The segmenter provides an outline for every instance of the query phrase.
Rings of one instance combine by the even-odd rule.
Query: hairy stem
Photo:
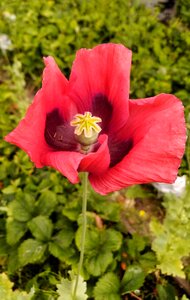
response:
[[[85,172],[83,174],[83,191],[82,208],[82,232],[81,241],[80,256],[78,268],[77,278],[76,279],[73,296],[73,300],[77,300],[76,297],[79,278],[81,271],[83,263],[84,253],[85,244],[86,228],[87,219],[86,221],[87,200],[87,194],[88,178],[88,174],[89,173]]]

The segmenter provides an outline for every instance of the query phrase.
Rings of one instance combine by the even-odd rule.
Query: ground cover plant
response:
[[[188,62],[190,57],[188,20],[185,7],[189,4],[184,1],[178,1],[177,14],[167,25],[158,21],[159,12],[148,9],[136,1],[100,1],[74,1],[23,1],[18,5],[17,1],[1,1],[0,36],[1,45],[0,98],[1,113],[0,120],[0,129],[2,138],[15,127],[23,115],[40,83],[41,71],[43,67],[42,56],[53,55],[64,72],[68,75],[76,50],[82,47],[90,48],[97,44],[105,42],[121,43],[133,50],[133,62],[131,84],[131,98],[147,97],[164,91],[174,94],[182,100],[185,107],[187,125],[189,129],[189,70]],[[81,292],[80,299],[96,299],[188,299],[190,292],[188,281],[190,276],[189,261],[189,235],[190,217],[188,188],[182,196],[168,195],[159,195],[152,185],[137,186],[103,197],[90,190],[88,194],[87,232],[83,274],[86,284],[80,280]],[[36,170],[25,154],[2,140],[0,147],[1,156],[0,175],[1,198],[0,217],[0,263],[1,267],[0,288],[1,298],[14,299],[65,299],[70,279],[76,280],[69,271],[77,269],[79,255],[81,227],[81,205],[82,189],[80,184],[73,186],[58,173],[49,169]],[[186,151],[179,174],[189,176],[189,167],[190,157],[188,143]]]

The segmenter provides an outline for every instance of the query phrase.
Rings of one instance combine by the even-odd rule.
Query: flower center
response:
[[[76,114],[74,118],[70,123],[70,125],[76,127],[74,132],[76,140],[80,143],[82,152],[83,152],[87,153],[90,148],[90,146],[96,142],[99,134],[101,130],[101,127],[96,123],[98,123],[102,122],[101,118],[94,116],[89,112],[85,112],[83,116],[83,114]]]

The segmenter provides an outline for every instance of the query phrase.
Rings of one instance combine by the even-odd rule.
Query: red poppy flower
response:
[[[48,57],[44,59],[46,66],[43,75],[43,82],[42,87],[36,95],[24,118],[14,130],[5,137],[6,141],[15,144],[26,151],[37,167],[50,166],[58,170],[73,183],[79,182],[78,172],[85,171],[89,173],[89,179],[94,189],[102,195],[134,184],[154,182],[172,183],[176,178],[178,168],[184,151],[186,136],[184,116],[182,103],[175,96],[168,94],[161,94],[147,99],[129,100],[129,91],[131,56],[131,51],[119,44],[102,44],[90,50],[82,49],[78,51],[72,69],[69,81],[62,74],[52,57]],[[82,134],[88,137],[93,130],[97,135],[95,139],[84,153],[81,146],[85,144],[76,136]]]

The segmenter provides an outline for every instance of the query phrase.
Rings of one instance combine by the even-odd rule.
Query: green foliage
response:
[[[163,224],[161,224],[157,221],[153,220],[151,224],[151,230],[155,237],[152,244],[152,248],[156,253],[158,261],[158,268],[160,268],[163,273],[170,275],[176,276],[185,277],[183,269],[183,264],[182,259],[190,254],[190,202],[189,204],[190,191],[188,190],[183,198],[178,198],[174,196],[168,196],[165,198],[164,205],[166,209],[166,215]]]
[[[177,3],[177,14],[180,19],[189,26],[190,24],[190,2],[187,0],[178,0]]]
[[[121,43],[133,50],[133,64],[131,78],[131,98],[147,97],[162,92],[173,93],[183,101],[187,117],[189,112],[190,76],[189,62],[190,58],[189,11],[189,0],[177,0],[177,16],[166,25],[158,21],[158,11],[148,9],[137,0],[95,0],[85,1],[77,0],[19,1],[0,0],[0,34],[6,34],[12,43],[11,47],[5,51],[0,51],[0,133],[2,138],[13,129],[24,114],[35,92],[40,86],[43,65],[42,56],[53,55],[65,75],[69,76],[76,50],[83,47],[90,48],[97,44],[111,42]],[[58,173],[50,169],[36,170],[26,154],[2,140],[0,147],[0,268],[11,276],[17,284],[12,291],[13,285],[3,273],[0,277],[0,294],[0,298],[7,300],[31,299],[36,300],[71,299],[75,277],[69,276],[68,269],[77,270],[80,246],[81,226],[81,185],[72,185]],[[162,275],[183,276],[188,275],[188,257],[190,250],[189,232],[190,228],[189,193],[183,199],[163,199],[165,215],[156,220],[151,220],[157,210],[163,211],[153,189],[147,186],[134,186],[125,191],[104,198],[90,190],[88,196],[88,223],[83,271],[83,275],[87,283],[87,292],[85,282],[80,278],[78,299],[86,299],[88,292],[89,299],[102,300],[119,300],[126,294],[133,299],[137,289],[141,299],[178,299],[176,290],[169,279]],[[181,174],[189,174],[190,156],[188,139],[188,147],[180,170]],[[139,211],[137,199],[149,199],[155,206],[151,211],[145,201]],[[16,291],[17,286],[29,292],[34,285],[36,294]],[[157,269],[163,273],[158,278]],[[148,227],[151,221],[151,235]],[[144,212],[145,216],[141,217],[140,212]],[[129,208],[134,201],[134,207]],[[183,295],[182,300],[188,299]]]
[[[188,299],[186,295],[183,295],[181,299],[182,300],[189,300],[189,297]]]
[[[86,270],[90,275],[97,276],[104,274],[107,269],[110,265],[114,264],[115,259],[112,253],[120,249],[122,241],[122,237],[121,233],[115,230],[111,229],[102,229],[102,230],[92,227],[87,229],[85,243],[85,257],[84,266]],[[81,233],[81,229],[79,226],[76,236],[76,243],[78,248],[80,249]]]
[[[10,281],[5,273],[1,273],[3,274],[0,274],[0,298],[3,300],[31,300],[34,293],[32,290],[28,295],[26,292],[21,292],[17,290],[12,291],[13,285],[14,284]]]
[[[46,190],[40,195],[36,208],[37,212],[42,215],[49,216],[51,215],[55,208],[57,204],[57,201],[56,196],[52,191]]]
[[[86,288],[86,284],[83,280],[82,277],[79,277],[78,286],[76,295],[75,299],[73,295],[76,281],[76,276],[72,276],[71,274],[71,280],[66,279],[62,279],[60,284],[57,284],[57,288],[58,296],[59,294],[58,300],[85,300],[87,299]]]
[[[43,261],[44,257],[44,253],[46,249],[46,244],[45,246],[42,242],[32,239],[26,239],[21,245],[18,250],[19,252],[19,260],[22,266],[23,266],[30,263],[34,263],[38,262]]]
[[[51,221],[48,217],[44,216],[38,216],[34,218],[29,222],[28,223],[28,227],[30,230],[33,236],[38,240],[43,242],[48,241],[50,240],[52,233],[53,229],[53,225]]]
[[[118,43],[122,43],[133,50],[133,62],[131,86],[131,97],[145,97],[164,92],[172,92],[181,97],[184,103],[188,103],[188,95],[190,90],[189,81],[189,72],[188,63],[190,54],[188,50],[189,46],[189,32],[179,21],[175,19],[171,21],[170,26],[166,26],[157,21],[157,12],[146,9],[144,6],[136,5],[134,0],[122,1],[112,1],[104,0],[92,1],[68,0],[63,2],[59,0],[21,2],[18,6],[16,1],[3,0],[1,3],[1,20],[0,25],[1,31],[9,36],[13,44],[13,51],[8,52],[9,59],[20,64],[20,70],[23,69],[24,74],[36,81],[36,85],[39,85],[39,76],[43,67],[42,62],[42,56],[53,55],[62,69],[68,76],[76,50],[84,47],[89,48],[98,43],[104,43],[109,41]],[[188,13],[189,4],[188,0],[179,0],[179,14],[184,16]],[[7,11],[12,14],[16,14],[16,20],[10,21],[6,16]],[[22,90],[25,83],[23,78]],[[186,20],[189,19],[187,15]]]
[[[112,273],[107,273],[107,274],[100,278],[96,285],[94,289],[94,294],[95,300],[119,300],[121,299],[120,294],[120,284],[119,279],[116,274]]]
[[[142,268],[137,265],[138,266],[132,265],[131,265],[126,271],[122,279],[121,285],[122,289],[122,294],[126,294],[127,293],[138,289],[143,285],[145,278],[145,274],[142,269]]]
[[[100,195],[96,193],[91,189],[89,195],[89,197],[88,204],[90,208],[93,208],[93,211],[97,212],[100,217],[105,220],[110,220],[114,222],[119,222],[120,219],[121,205],[113,199],[110,198],[109,200],[105,201],[105,197]]]
[[[175,289],[169,284],[163,285],[165,284],[159,284],[156,286],[159,298],[159,299],[166,300],[176,300],[175,293]]]
[[[12,246],[18,243],[18,242],[24,235],[27,230],[25,223],[14,220],[9,218],[7,221],[6,227],[7,231],[7,243],[11,246]]]
[[[153,195],[150,191],[144,188],[143,186],[139,185],[134,185],[130,187],[126,190],[125,196],[130,199],[134,199],[135,197],[144,198],[150,197],[150,199]]]

